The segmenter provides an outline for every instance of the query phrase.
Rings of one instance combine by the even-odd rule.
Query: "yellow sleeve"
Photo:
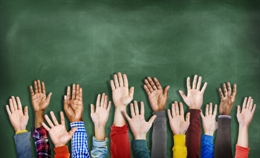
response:
[[[176,158],[186,158],[187,156],[187,149],[185,145],[186,137],[185,135],[174,135],[173,140],[174,138],[174,145],[172,149],[173,151],[173,157]]]
[[[15,133],[16,134],[21,134],[29,131],[25,130],[22,130]]]

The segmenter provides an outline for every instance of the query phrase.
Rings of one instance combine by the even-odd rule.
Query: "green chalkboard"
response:
[[[50,105],[47,109],[46,113],[52,110],[56,114],[63,109],[63,96],[66,91],[66,86],[77,83],[83,87],[84,95],[84,113],[83,117],[89,138],[89,145],[91,150],[91,138],[94,132],[93,126],[90,116],[90,104],[95,102],[97,94],[105,92],[111,100],[111,89],[109,82],[113,74],[119,71],[128,75],[129,85],[135,87],[134,99],[145,103],[145,115],[147,119],[153,114],[143,88],[144,78],[148,76],[157,77],[163,86],[171,85],[167,109],[174,100],[183,101],[177,91],[181,89],[186,91],[186,77],[197,74],[202,76],[204,81],[209,82],[204,97],[203,110],[207,102],[220,103],[217,89],[224,82],[238,83],[238,90],[236,104],[242,104],[243,97],[252,96],[256,104],[260,106],[260,71],[260,5],[259,1],[145,1],[138,0],[128,1],[119,0],[115,1],[52,0],[38,1],[28,1],[1,0],[0,5],[0,102],[1,106],[0,115],[1,126],[0,131],[1,146],[0,144],[1,158],[15,157],[15,147],[13,139],[14,131],[9,121],[5,107],[10,96],[20,96],[23,105],[28,105],[30,118],[27,129],[32,131],[34,124],[33,111],[30,100],[29,87],[35,79],[40,79],[45,82],[47,92],[53,93]],[[254,118],[249,130],[250,157],[254,158],[260,155],[260,134],[259,117],[260,108],[257,107]],[[232,121],[232,135],[233,153],[237,139],[238,125],[236,119],[236,107],[231,111]],[[168,127],[168,156],[172,158],[172,133]],[[106,134],[111,133],[109,128],[113,121],[114,106],[107,123]],[[151,129],[147,136],[149,149],[151,146]],[[130,139],[133,140],[131,132]],[[184,110],[188,110],[187,105]]]

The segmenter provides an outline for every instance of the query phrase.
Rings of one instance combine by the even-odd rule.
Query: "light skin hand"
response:
[[[165,109],[168,98],[168,91],[170,87],[171,86],[166,86],[163,90],[157,78],[153,78],[155,79],[153,80],[149,77],[143,81],[145,82],[144,88],[148,96],[150,104],[154,112],[160,111]]]
[[[73,128],[72,128],[68,133],[66,129],[64,116],[63,112],[60,112],[61,124],[59,124],[53,112],[51,110],[50,114],[52,119],[52,122],[50,119],[47,114],[46,116],[45,114],[45,118],[48,123],[50,127],[48,127],[43,121],[42,125],[49,133],[52,141],[55,146],[56,147],[65,146],[68,141],[70,140],[77,129],[77,127]]]
[[[134,87],[128,88],[128,80],[126,75],[124,74],[122,75],[119,71],[117,75],[116,73],[114,76],[114,80],[111,80],[110,83],[111,84],[113,101],[116,107],[114,117],[114,125],[117,126],[124,126],[125,124],[125,120],[122,114],[123,111],[126,111],[126,106],[132,101],[134,93]]]
[[[98,140],[105,140],[106,136],[105,135],[105,126],[108,119],[111,106],[111,102],[109,101],[108,103],[108,97],[103,93],[100,101],[100,93],[97,97],[96,106],[96,110],[95,112],[94,106],[95,105],[91,104],[91,117],[93,122],[95,126],[95,138]]]
[[[190,77],[187,78],[187,90],[188,92],[187,97],[184,92],[180,90],[179,92],[184,101],[189,107],[191,109],[200,109],[202,105],[203,101],[203,98],[204,92],[207,86],[207,82],[205,82],[201,90],[200,90],[202,79],[202,77],[199,77],[198,83],[197,81],[198,77],[199,76],[195,75],[193,81],[192,87],[191,88],[190,81]]]
[[[242,111],[241,108],[238,104],[237,109],[237,119],[239,123],[239,133],[238,138],[237,145],[247,148],[248,146],[248,128],[251,122],[256,108],[256,104],[253,105],[253,100],[250,96],[249,98],[245,98],[243,104]]]
[[[72,92],[71,94],[71,89],[69,85],[67,88],[67,93],[64,97],[64,110],[70,122],[78,122],[82,121],[82,117],[84,109],[83,102],[82,94],[83,92],[82,87],[81,89],[80,85],[73,84],[72,88]]]
[[[138,105],[136,101],[134,101],[134,106],[132,103],[130,104],[131,114],[132,118],[131,119],[125,111],[122,112],[128,121],[132,132],[135,138],[135,140],[146,140],[146,134],[149,130],[151,128],[152,124],[156,117],[156,115],[153,115],[148,122],[145,121],[144,116],[144,105],[142,101],[141,104],[141,110],[139,114],[139,110]]]
[[[187,113],[186,116],[186,122],[184,119],[184,113],[183,106],[181,102],[179,104],[181,106],[178,106],[178,103],[176,100],[172,105],[172,113],[169,108],[168,111],[168,116],[170,124],[171,129],[174,134],[176,135],[185,134],[189,126],[190,122],[190,113]]]
[[[11,123],[16,133],[22,130],[26,130],[26,128],[29,118],[28,112],[28,108],[26,105],[24,109],[24,114],[23,112],[21,103],[19,97],[16,97],[16,101],[14,96],[12,96],[9,100],[10,108],[7,104],[6,106],[6,109]]]
[[[34,90],[32,86],[30,86],[31,99],[33,107],[35,114],[35,127],[37,128],[41,127],[41,124],[44,120],[44,111],[48,106],[49,105],[52,93],[49,93],[47,97],[46,95],[45,84],[39,80],[35,81],[34,82]]]
[[[211,106],[213,106],[211,102],[208,106],[208,103],[206,106],[205,115],[204,117],[202,110],[201,113],[200,112],[202,120],[204,130],[204,134],[213,136],[215,131],[218,127],[218,124],[215,119],[216,118],[217,110],[217,104],[215,104],[213,113],[212,110],[213,107]]]
[[[233,89],[232,91],[231,86],[229,82],[223,84],[223,93],[220,87],[219,89],[218,89],[220,97],[221,100],[219,109],[220,115],[230,115],[231,110],[235,102],[236,95],[237,89],[236,83],[235,85],[234,83]]]

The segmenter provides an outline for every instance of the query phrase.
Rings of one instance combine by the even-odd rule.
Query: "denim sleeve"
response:
[[[202,137],[202,153],[201,157],[204,158],[214,158],[214,150],[213,139],[214,137],[209,135],[205,135],[205,133]]]
[[[14,137],[14,138],[16,149],[17,158],[33,158],[32,155],[31,138],[31,132],[24,132],[26,133],[16,134]]]
[[[74,134],[73,134],[71,143],[72,149],[72,155],[71,153],[72,158],[90,158],[90,155],[88,149],[88,137],[85,129],[84,122],[73,122],[70,124],[71,128],[75,127],[79,127],[78,128]]]
[[[92,143],[91,157],[94,158],[105,158],[106,156],[108,151],[107,146],[107,137],[104,141],[100,141],[96,140],[94,136],[93,136],[92,140],[93,144]]]

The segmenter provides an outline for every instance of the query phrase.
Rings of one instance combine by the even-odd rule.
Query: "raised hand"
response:
[[[256,108],[256,104],[253,105],[253,99],[251,97],[247,98],[247,96],[244,100],[242,108],[242,111],[241,108],[238,104],[237,109],[237,119],[239,123],[240,126],[244,126],[248,128],[248,126],[249,126],[251,122]]]
[[[169,108],[168,111],[168,116],[170,124],[171,129],[174,134],[177,135],[181,134],[185,134],[189,126],[190,122],[190,113],[187,113],[186,116],[186,122],[184,119],[184,113],[183,106],[181,102],[180,101],[179,106],[178,108],[178,103],[176,100],[172,105],[172,113]]]
[[[24,114],[23,112],[21,103],[19,97],[16,97],[16,101],[14,96],[12,96],[9,100],[10,108],[7,104],[6,107],[6,109],[11,123],[15,131],[18,132],[22,130],[25,130],[28,122],[29,117],[28,112],[28,108],[26,105],[24,108]]]
[[[212,103],[209,104],[211,105],[206,104],[205,116],[204,117],[202,110],[201,112],[201,116],[204,130],[204,134],[210,135],[213,136],[214,132],[218,127],[218,124],[215,119],[216,118],[217,110],[217,104],[215,104],[213,113],[212,110]]]
[[[160,111],[165,109],[168,97],[168,91],[170,87],[171,86],[168,86],[163,89],[162,88],[157,78],[154,78],[154,82],[149,76],[146,80],[145,78],[145,83],[144,88],[148,96],[150,104],[154,112]]]
[[[45,86],[44,82],[42,82],[39,80],[35,81],[34,82],[34,91],[32,86],[30,86],[31,99],[34,110],[36,112],[44,111],[48,106],[50,102],[50,100],[52,93],[49,93],[47,97],[46,96]]]
[[[222,92],[221,88],[218,89],[220,97],[221,100],[219,109],[220,115],[230,115],[230,112],[235,102],[236,95],[237,89],[236,83],[235,85],[234,83],[233,90],[232,92],[231,87],[231,86],[229,82],[225,83],[223,83],[223,87],[224,95]]]
[[[60,112],[61,124],[59,124],[53,112],[51,110],[50,114],[52,119],[52,122],[49,118],[48,115],[45,115],[45,118],[48,123],[50,127],[48,127],[43,121],[42,125],[49,133],[52,141],[55,146],[56,147],[65,146],[67,142],[71,139],[74,133],[77,129],[77,127],[73,128],[72,128],[68,133],[66,129],[64,116],[63,112]]]
[[[134,93],[134,87],[131,87],[129,91],[128,86],[128,80],[126,75],[124,73],[122,78],[122,75],[119,71],[117,75],[116,73],[114,76],[114,80],[111,80],[110,82],[112,90],[112,94],[114,105],[115,103],[116,108],[124,108],[132,101]]]
[[[146,134],[149,130],[151,128],[152,124],[156,117],[156,115],[153,115],[148,122],[145,121],[144,116],[144,105],[142,101],[141,104],[141,110],[139,114],[139,110],[138,105],[136,101],[134,101],[134,106],[132,103],[130,104],[131,114],[132,118],[131,119],[125,111],[122,112],[128,121],[132,132],[135,138],[135,140],[144,139],[145,141],[146,137]]]
[[[183,91],[180,90],[179,92],[182,97],[184,101],[189,107],[191,109],[200,109],[202,105],[203,101],[203,98],[204,92],[207,86],[207,82],[205,82],[201,90],[200,90],[202,79],[202,77],[199,77],[198,83],[197,80],[198,76],[196,75],[195,74],[193,81],[192,87],[191,89],[190,81],[190,77],[187,78],[187,89],[188,93],[187,96],[185,95]]]
[[[67,95],[64,96],[64,110],[66,114],[66,115],[70,121],[71,122],[78,122],[82,121],[82,117],[84,109],[83,104],[82,93],[82,88],[77,84],[78,85],[73,84],[72,88],[72,92],[71,94],[71,90],[70,86],[68,86],[67,91]]]
[[[95,105],[91,104],[91,117],[93,122],[95,126],[95,138],[98,140],[105,140],[105,126],[108,119],[111,106],[111,102],[110,100],[108,104],[108,97],[103,93],[100,101],[100,94],[98,95],[96,103],[96,111],[94,110],[94,106]]]

